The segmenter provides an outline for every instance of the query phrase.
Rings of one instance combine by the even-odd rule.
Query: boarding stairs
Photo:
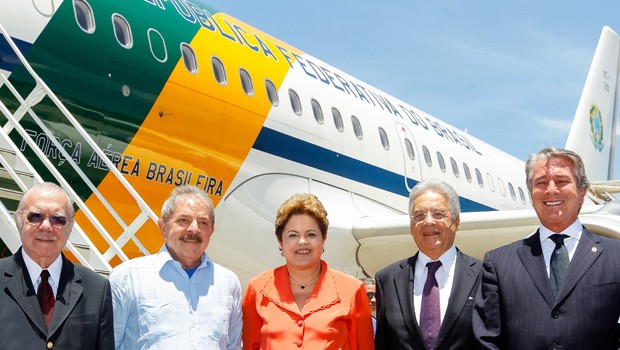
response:
[[[105,276],[109,274],[112,268],[110,261],[117,256],[123,261],[129,260],[122,248],[131,239],[145,256],[149,253],[142,243],[133,235],[149,221],[157,223],[158,218],[137,192],[128,182],[102,150],[32,68],[2,25],[0,23],[0,32],[22,65],[34,81],[34,87],[24,99],[7,78],[7,72],[0,70],[0,91],[7,88],[15,99],[15,103],[18,107],[13,112],[0,100],[0,118],[4,116],[0,130],[0,238],[13,254],[21,245],[20,238],[13,220],[12,213],[24,191],[35,184],[43,182],[43,178],[19,148],[24,147],[36,155],[39,168],[43,164],[46,170],[52,174],[58,184],[65,189],[75,204],[97,231],[89,233],[100,235],[110,247],[104,252],[100,252],[76,222],[65,248],[82,264]],[[140,212],[129,222],[124,221],[105,197],[80,168],[59,142],[59,140],[48,127],[45,122],[32,108],[44,99],[49,99],[65,119],[75,129],[70,132],[81,137],[82,144],[88,144],[103,162],[125,190],[126,194],[113,193],[115,197],[125,196],[125,203],[135,204]],[[58,170],[20,123],[25,116],[32,118],[53,144],[64,159],[103,205],[116,221],[122,232],[116,239],[108,232],[89,208],[77,194],[64,176]],[[17,145],[14,140],[19,134]]]

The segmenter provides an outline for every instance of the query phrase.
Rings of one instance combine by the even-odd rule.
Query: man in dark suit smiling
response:
[[[24,194],[14,215],[22,246],[15,255],[0,260],[0,331],[1,349],[114,349],[114,340],[111,293],[109,281],[89,269],[72,263],[61,253],[72,229],[74,211],[68,195],[57,184],[43,183],[34,186]]]
[[[454,245],[455,235],[460,226],[460,208],[458,194],[446,183],[433,178],[419,183],[411,190],[409,207],[411,233],[420,252],[410,258],[397,262],[376,273],[377,325],[375,344],[377,349],[396,349],[400,350],[415,349],[472,349],[475,341],[471,325],[473,298],[480,282],[481,262],[462,253]]]
[[[546,148],[529,158],[526,164],[526,179],[536,213],[541,223],[539,230],[533,236],[487,253],[483,263],[483,277],[480,291],[477,296],[473,319],[474,333],[484,349],[617,349],[619,336],[620,300],[620,241],[595,235],[582,226],[578,218],[578,214],[589,186],[582,160],[577,154],[569,150]]]

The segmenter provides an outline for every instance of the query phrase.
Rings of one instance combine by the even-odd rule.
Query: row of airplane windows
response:
[[[76,21],[81,29],[85,32],[91,34],[95,32],[95,21],[92,9],[86,0],[74,0],[74,9]],[[112,17],[112,22],[116,40],[121,47],[130,50],[133,46],[133,37],[130,24],[122,15],[114,13]],[[162,63],[167,61],[167,52],[163,36],[155,29],[149,28],[147,35],[151,52],[154,58]],[[192,47],[187,43],[180,43],[180,49],[184,64],[188,72],[192,74],[198,74],[198,60]],[[228,81],[225,67],[222,61],[217,57],[213,55],[211,62],[214,77],[221,86],[226,86]],[[254,88],[252,78],[247,70],[240,68],[239,75],[243,91],[248,96],[254,96]],[[265,87],[268,99],[275,108],[280,105],[277,89],[271,80],[265,78]],[[303,110],[300,97],[294,89],[289,89],[288,93],[292,110],[295,115],[302,116]],[[311,105],[314,118],[318,124],[324,124],[323,110],[317,99],[311,98]],[[355,137],[359,140],[363,140],[364,136],[362,125],[360,121],[355,115],[351,115],[351,124]],[[331,110],[335,128],[343,134],[345,127],[341,113],[335,106]],[[390,142],[387,132],[379,125],[378,130],[382,148],[386,151],[390,151]],[[414,147],[409,139],[405,137],[404,141],[407,157],[414,162],[415,158]],[[447,172],[446,164],[442,153],[437,150],[436,155],[439,167],[443,174]],[[433,164],[430,152],[427,147],[423,144],[422,151],[426,165],[430,168]],[[457,178],[461,177],[458,165],[455,159],[450,157],[452,173]],[[480,169],[474,168],[478,186],[484,188],[485,182]],[[469,166],[463,161],[463,169],[467,182],[472,183],[473,179]],[[496,191],[494,178],[490,173],[486,173],[488,186],[492,193]],[[498,177],[497,184],[501,195],[505,197],[507,193],[502,179]],[[512,183],[508,182],[508,188],[513,201],[517,200],[515,189]],[[522,188],[518,187],[519,198],[523,204],[526,204],[526,197]]]

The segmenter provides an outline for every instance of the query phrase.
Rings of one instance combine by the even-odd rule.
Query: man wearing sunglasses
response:
[[[360,279],[364,285],[369,302],[370,309],[372,318],[373,330],[376,334],[376,302],[375,293],[376,291],[375,280],[371,278],[362,278]]]
[[[409,209],[411,234],[419,250],[414,256],[397,262],[376,273],[376,282],[377,328],[375,340],[376,349],[475,349],[475,339],[472,328],[472,311],[475,294],[481,279],[481,262],[462,253],[454,245],[455,236],[460,224],[460,208],[458,195],[451,186],[440,180],[430,179],[418,183],[410,193]]]
[[[15,221],[23,246],[12,256],[0,260],[0,325],[1,349],[114,349],[112,305],[109,281],[87,268],[72,264],[61,252],[70,234],[73,224],[74,211],[69,197],[63,189],[52,183],[41,183],[30,188],[23,196],[14,215]]]

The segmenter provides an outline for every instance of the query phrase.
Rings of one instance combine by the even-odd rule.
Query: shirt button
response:
[[[304,323],[304,321],[303,320],[299,320],[297,323],[299,327],[302,327]]]
[[[47,343],[47,347],[48,349],[52,349],[54,346],[53,341],[52,343],[51,341]]]
[[[303,343],[302,340],[300,340],[296,342],[297,347],[301,347]]]

